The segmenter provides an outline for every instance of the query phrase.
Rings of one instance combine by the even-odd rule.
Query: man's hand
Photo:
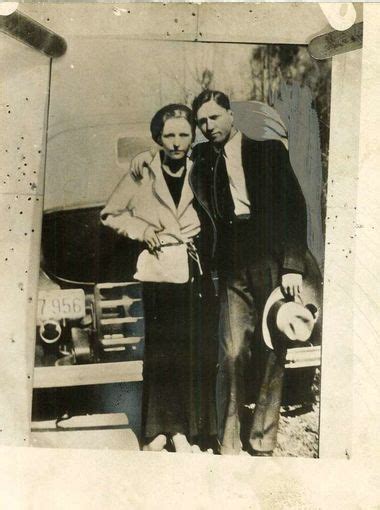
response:
[[[134,157],[131,163],[130,168],[130,172],[132,176],[135,180],[140,180],[143,176],[144,167],[149,167],[154,157],[151,151],[145,151],[140,153]]]
[[[281,288],[283,293],[285,297],[290,297],[294,298],[302,292],[302,285],[303,281],[302,279],[302,275],[297,273],[289,273],[282,276],[281,284]]]
[[[160,250],[161,248],[161,244],[159,238],[157,234],[160,230],[153,226],[149,225],[145,230],[143,236],[143,241],[147,244],[149,251],[153,253]]]

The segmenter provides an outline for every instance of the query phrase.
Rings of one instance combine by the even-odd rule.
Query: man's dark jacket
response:
[[[290,164],[288,151],[281,142],[272,140],[266,141],[255,141],[242,135],[242,162],[248,195],[251,205],[251,219],[249,223],[249,235],[242,244],[249,246],[258,253],[277,259],[281,274],[292,272],[303,273],[305,255],[307,248],[307,217],[305,200],[297,179]],[[214,168],[217,154],[213,146],[209,141],[195,146],[192,157],[194,162],[190,176],[190,182],[198,204],[198,211],[202,221],[203,257],[214,257],[216,251],[226,253],[230,250],[241,250],[244,246],[226,246],[225,228],[217,222],[212,209],[211,195],[214,183]]]

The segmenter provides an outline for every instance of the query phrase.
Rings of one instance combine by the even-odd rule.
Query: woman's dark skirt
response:
[[[172,435],[176,433],[185,434],[190,442],[208,446],[217,433],[215,401],[215,388],[217,349],[217,309],[214,285],[209,275],[200,277],[195,268],[195,264],[191,263],[190,280],[184,284],[156,283],[143,283],[143,296],[145,319],[145,346],[143,380],[142,434],[144,443],[148,443],[159,434]]]

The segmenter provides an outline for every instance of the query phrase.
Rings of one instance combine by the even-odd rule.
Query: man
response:
[[[221,453],[239,453],[243,444],[252,454],[263,455],[272,453],[276,443],[283,372],[276,366],[283,363],[283,356],[264,348],[259,326],[266,300],[279,284],[287,298],[293,298],[301,292],[306,250],[307,221],[305,200],[290,164],[288,153],[282,143],[277,141],[257,141],[249,139],[236,129],[228,97],[221,92],[205,90],[193,101],[193,111],[200,129],[209,142],[196,145],[193,155],[194,163],[191,175],[191,182],[194,194],[203,210],[203,226],[207,230],[207,220],[216,242],[216,257],[219,280],[220,310],[220,348],[217,392],[220,427]],[[246,406],[253,398],[256,403],[253,422],[249,423],[250,415]],[[252,373],[253,361],[257,369]]]
[[[305,267],[307,225],[305,200],[289,161],[289,155],[283,144],[277,141],[256,141],[248,138],[236,129],[228,97],[220,91],[205,90],[193,101],[193,111],[199,127],[208,141],[195,146],[192,153],[193,165],[190,176],[190,181],[196,200],[197,211],[201,219],[201,251],[211,251],[216,261],[219,280],[220,314],[220,335],[217,398],[219,433],[222,454],[238,454],[243,446],[253,455],[270,455],[276,444],[282,387],[283,369],[285,350],[273,351],[265,347],[260,328],[265,303],[274,289],[280,284],[285,297],[292,299],[301,292]],[[149,164],[151,157],[149,153],[138,156],[132,164],[132,173],[139,176],[143,164]],[[255,401],[254,415],[246,406]]]

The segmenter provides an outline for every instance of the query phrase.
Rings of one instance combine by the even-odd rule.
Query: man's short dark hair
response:
[[[213,100],[220,106],[228,110],[230,109],[230,101],[227,95],[222,92],[214,90],[205,90],[197,96],[194,100],[192,106],[194,117],[196,118],[198,111],[202,105],[212,100]]]
[[[161,137],[165,122],[171,118],[185,118],[191,126],[192,134],[192,140],[195,136],[195,123],[191,109],[185,105],[181,104],[169,104],[160,109],[158,112],[156,112],[151,121],[150,128],[152,137],[154,141],[160,145],[162,145],[161,141]]]

